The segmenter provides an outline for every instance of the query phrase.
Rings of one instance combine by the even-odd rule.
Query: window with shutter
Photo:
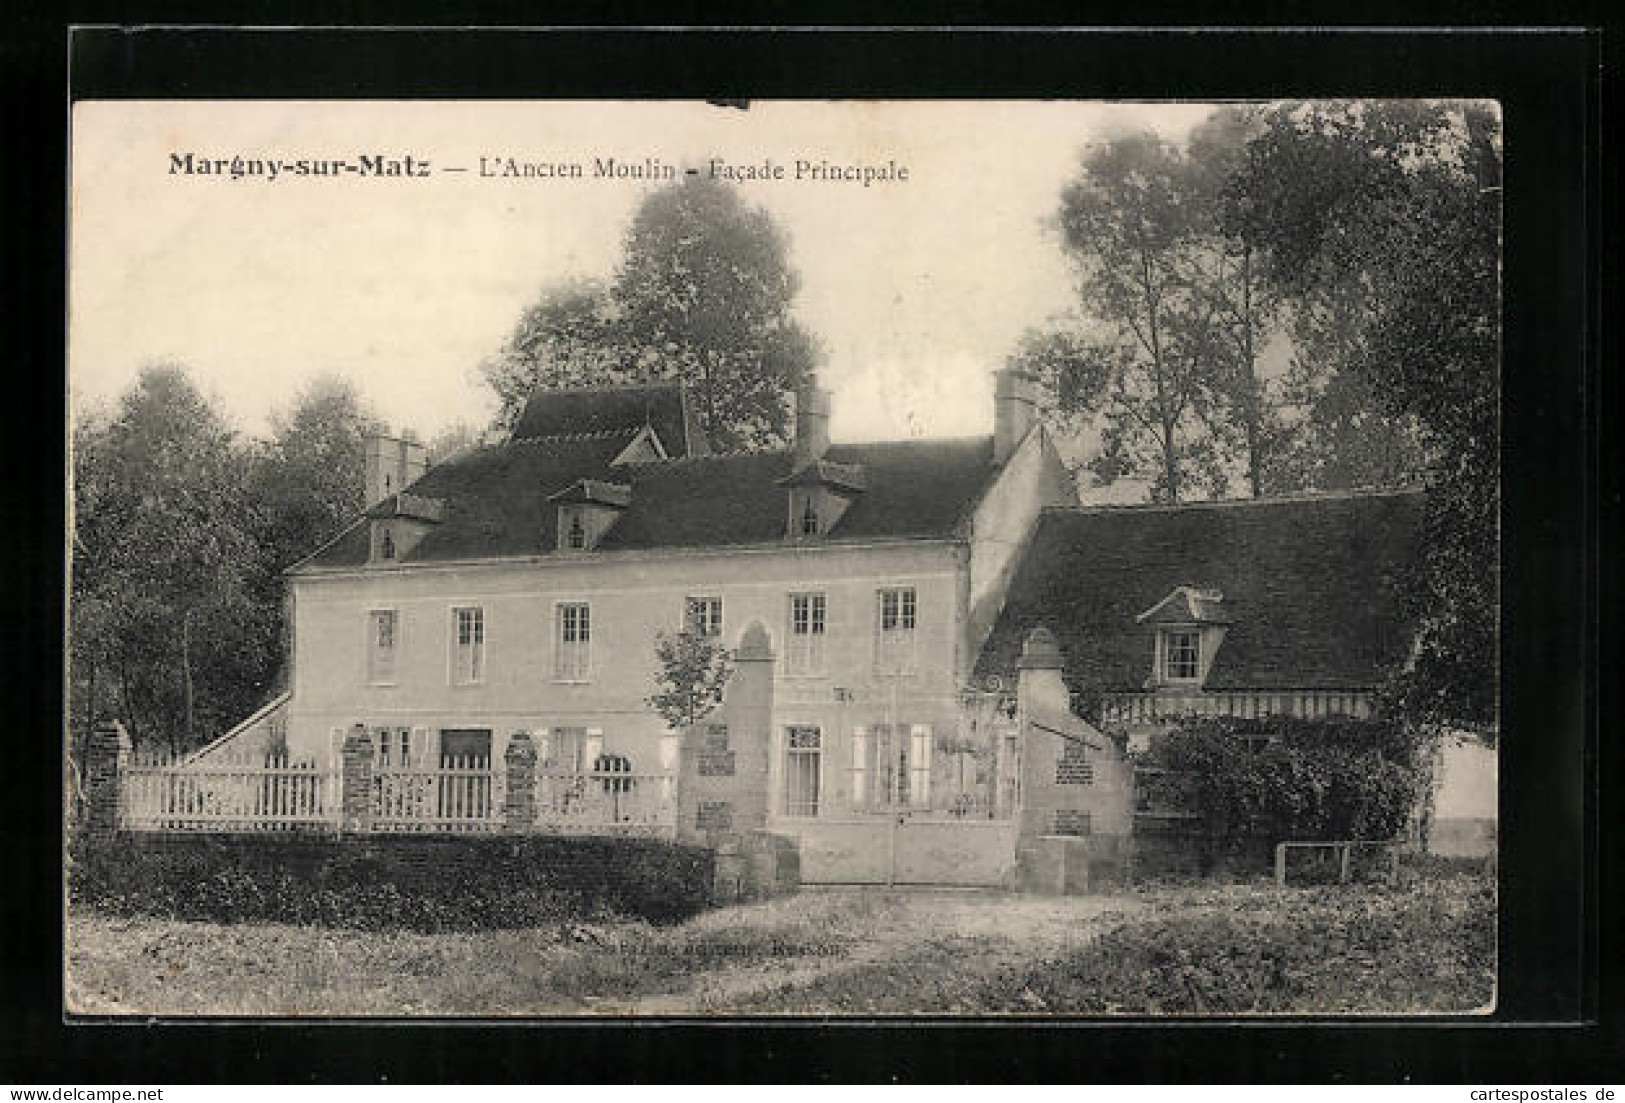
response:
[[[453,678],[455,683],[461,685],[477,684],[483,682],[485,638],[483,611],[482,607],[460,607],[453,610],[455,643]]]
[[[785,657],[786,673],[798,675],[822,674],[824,666],[824,640],[826,624],[826,596],[821,593],[790,594],[789,605],[789,627]]]

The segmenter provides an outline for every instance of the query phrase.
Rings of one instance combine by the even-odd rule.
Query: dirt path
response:
[[[271,924],[230,925],[91,916],[70,926],[70,1007],[91,1014],[398,1015],[501,1016],[567,1015],[947,1015],[983,1013],[999,992],[999,1007],[1021,999],[1019,979],[1036,963],[1077,948],[1145,907],[1131,897],[1046,898],[987,892],[854,890],[812,892],[709,912],[671,929],[626,922],[456,934],[345,931]]]
[[[1077,949],[1141,907],[1134,899],[1120,897],[1046,898],[993,892],[856,890],[818,893],[840,913],[846,905],[869,919],[842,939],[842,951],[747,967],[703,972],[694,976],[687,990],[618,1002],[623,1012],[657,1015],[714,1014],[825,1015],[858,1014],[978,1014],[976,992],[987,983],[1017,977],[1039,961]],[[716,914],[719,921],[734,921],[731,909]],[[786,901],[759,910],[769,912]]]

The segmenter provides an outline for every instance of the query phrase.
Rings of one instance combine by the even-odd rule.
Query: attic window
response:
[[[1160,634],[1162,658],[1161,670],[1164,682],[1190,683],[1198,680],[1200,668],[1200,633],[1195,629],[1164,629]]]
[[[567,538],[567,547],[576,550],[585,549],[587,540],[582,518],[579,510],[570,510],[569,515]]]
[[[392,560],[397,556],[394,541],[391,532],[387,528],[381,533],[380,548],[380,559]]]
[[[800,533],[804,536],[811,536],[818,535],[820,531],[820,520],[813,495],[809,494],[805,497],[804,507],[800,520]]]

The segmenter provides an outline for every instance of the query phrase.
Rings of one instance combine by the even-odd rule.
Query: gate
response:
[[[1015,819],[972,819],[921,810],[816,820],[777,829],[799,836],[803,884],[981,887],[1008,886],[1014,874],[1017,826]]]

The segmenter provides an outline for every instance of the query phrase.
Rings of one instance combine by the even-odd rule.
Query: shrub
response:
[[[243,834],[187,835],[125,835],[77,847],[68,888],[75,904],[123,914],[137,913],[216,922],[264,921],[365,929],[464,930],[527,927],[561,920],[616,914],[666,925],[686,919],[708,906],[713,860],[708,850],[655,840],[610,838],[377,836],[363,838]]]
[[[1378,1013],[1461,1012],[1486,1008],[1494,998],[1495,906],[1492,882],[1482,875],[1454,877],[1405,890],[1321,888],[1274,891],[1243,888],[1204,904],[1186,900],[1110,930],[1091,945],[1030,970],[989,998],[993,1006],[1012,1011],[1093,1014]]]
[[[1428,755],[1422,739],[1397,723],[1374,720],[1307,720],[1275,717],[1252,720],[1229,718],[1199,719],[1152,741],[1145,764],[1176,772],[1185,806],[1203,817],[1207,833],[1228,850],[1242,849],[1260,840],[1390,839],[1400,833],[1427,784]]]

